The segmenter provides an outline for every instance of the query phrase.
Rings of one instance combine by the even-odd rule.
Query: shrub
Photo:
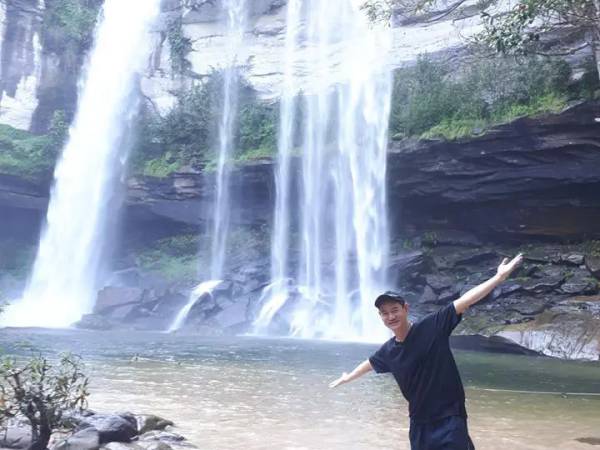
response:
[[[56,111],[53,116],[50,128],[47,135],[35,135],[26,131],[17,129],[8,125],[0,124],[0,170],[9,173],[19,175],[33,179],[48,176],[55,164],[57,158],[67,138],[68,132],[68,125],[63,111]]]
[[[62,423],[63,414],[68,410],[85,407],[88,394],[88,378],[82,373],[82,363],[80,357],[68,354],[62,356],[55,366],[42,356],[34,357],[23,365],[19,365],[14,358],[5,357],[0,365],[0,422],[4,423],[13,418],[28,420],[32,431],[32,443],[29,450],[45,450],[53,431],[57,429]]]
[[[407,136],[440,137],[451,139],[483,132],[488,126],[526,115],[558,111],[566,105],[569,92],[571,69],[567,62],[540,58],[519,59],[502,57],[474,61],[470,64],[455,68],[447,64],[437,63],[426,57],[420,57],[415,66],[397,71],[395,75],[390,123],[390,134],[397,139]]]
[[[171,67],[174,73],[179,74],[185,74],[191,67],[191,63],[187,60],[187,56],[192,50],[192,41],[183,34],[182,21],[181,17],[177,17],[169,22],[167,30],[167,39],[170,49],[170,57]]]

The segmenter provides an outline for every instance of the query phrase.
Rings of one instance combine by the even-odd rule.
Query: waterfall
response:
[[[55,170],[55,178],[46,219],[31,276],[22,299],[9,307],[2,316],[4,325],[59,327],[68,326],[92,309],[97,291],[103,251],[106,247],[110,220],[119,206],[115,199],[115,189],[127,158],[126,135],[136,108],[134,92],[137,72],[141,70],[149,55],[148,30],[159,13],[160,0],[106,0],[96,32],[95,45],[85,68],[77,111],[68,140]]]
[[[213,221],[211,255],[211,279],[218,279],[222,278],[224,266],[231,205],[229,191],[230,162],[232,150],[232,140],[234,129],[234,125],[238,107],[239,71],[236,65],[238,54],[241,48],[247,20],[246,0],[225,0],[223,5],[227,18],[227,61],[223,76],[223,102],[221,118],[219,128],[219,147],[216,185],[215,211]]]
[[[247,11],[246,0],[223,0],[223,11],[226,17],[227,38],[227,46],[226,65],[223,71],[223,88],[222,95],[223,101],[219,127],[219,139],[215,203],[212,228],[210,280],[200,284],[191,292],[187,303],[177,315],[167,332],[175,332],[184,324],[188,314],[193,306],[199,298],[206,294],[211,295],[212,291],[222,282],[224,269],[231,208],[229,185],[234,127],[238,108],[239,70],[237,66],[237,59],[242,46],[247,20]]]
[[[386,286],[385,274],[388,240],[385,181],[386,169],[387,134],[391,92],[391,71],[385,62],[389,44],[389,32],[370,26],[354,1],[325,2],[316,0],[289,0],[287,15],[286,47],[276,183],[277,187],[272,250],[272,282],[262,295],[263,307],[255,324],[258,332],[268,332],[271,319],[278,313],[288,314],[289,333],[294,336],[351,339],[380,338],[386,334],[373,308],[374,297]],[[299,225],[295,226],[289,204],[292,190],[292,153],[298,146],[301,152],[301,192]],[[299,253],[299,264],[290,264],[291,252]],[[299,122],[303,123],[301,134],[293,125]],[[292,242],[295,230],[301,242]],[[293,141],[299,133],[302,142]]]

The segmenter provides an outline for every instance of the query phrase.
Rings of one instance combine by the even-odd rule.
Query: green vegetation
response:
[[[7,173],[19,175],[31,179],[48,176],[54,166],[56,159],[66,140],[68,132],[68,128],[63,111],[55,111],[49,132],[44,135],[35,135],[26,131],[16,129],[8,125],[0,124],[0,171]]]
[[[154,243],[150,248],[143,251],[137,256],[137,264],[145,270],[161,273],[166,279],[171,281],[180,280],[191,280],[196,278],[199,264],[198,260],[199,238],[197,234],[187,234],[161,239]]]
[[[178,93],[176,104],[163,118],[148,109],[142,111],[139,123],[139,140],[132,155],[134,172],[150,176],[164,177],[184,166],[202,167],[208,170],[216,167],[218,140],[218,130],[222,107],[222,73],[214,72],[204,83]],[[257,97],[256,92],[243,82],[239,86],[238,96],[240,108],[238,119],[234,129],[232,162],[242,162],[273,155],[276,150],[276,131],[278,120],[275,106],[263,103]]]
[[[410,136],[451,139],[480,134],[493,125],[507,122],[523,116],[532,116],[549,112],[558,112],[566,106],[569,98],[581,98],[590,92],[590,85],[580,82],[577,86],[570,83],[571,68],[565,61],[534,58],[519,60],[512,58],[499,58],[479,60],[459,69],[435,62],[426,57],[421,57],[415,66],[397,71],[395,78],[390,125],[390,132],[395,140]]]
[[[82,53],[86,49],[90,47],[93,41],[93,34],[95,26],[102,0],[47,0],[43,21],[44,27],[43,34],[46,47],[53,50],[69,52],[74,55]]]
[[[179,74],[184,74],[191,69],[191,63],[187,60],[187,56],[192,50],[192,41],[184,35],[182,25],[182,20],[180,16],[170,21],[167,31],[167,39],[170,49],[170,57],[171,67],[174,73]]]
[[[146,271],[159,273],[169,281],[191,281],[209,277],[211,246],[212,242],[208,233],[200,235],[196,232],[191,234],[182,234],[160,239],[138,252],[136,259],[137,265]],[[233,227],[229,232],[226,251],[226,260],[234,267],[252,263],[260,260],[264,260],[270,237],[266,227]]]
[[[88,389],[88,379],[82,372],[83,365],[80,357],[68,354],[62,356],[57,364],[50,363],[46,358],[39,356],[33,358],[21,365],[13,358],[5,357],[0,364],[0,425],[4,425],[11,419],[27,420],[31,426],[32,436],[32,443],[28,449],[36,450],[46,449],[52,433],[62,425],[63,414],[68,410],[84,408],[87,404],[86,400],[89,394]]]

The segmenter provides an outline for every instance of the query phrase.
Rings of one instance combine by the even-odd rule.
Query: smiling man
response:
[[[495,276],[470,290],[455,301],[415,323],[410,322],[408,316],[409,307],[404,298],[392,293],[385,293],[376,298],[375,305],[385,326],[393,332],[394,336],[369,358],[360,364],[349,374],[345,373],[330,384],[332,388],[351,381],[373,370],[379,373],[392,373],[409,405],[410,427],[409,436],[412,450],[472,450],[474,446],[468,434],[464,388],[449,345],[449,336],[460,321],[465,310],[482,299],[505,280],[522,261],[522,255],[518,254],[513,260],[504,259],[498,268]]]

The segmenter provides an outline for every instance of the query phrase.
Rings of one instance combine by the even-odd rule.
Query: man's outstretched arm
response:
[[[347,383],[356,379],[367,373],[373,369],[369,360],[367,359],[360,364],[349,374],[344,372],[341,377],[340,377],[329,384],[329,388],[334,388],[342,384]]]
[[[509,261],[506,257],[498,267],[496,275],[484,282],[468,291],[458,299],[454,301],[454,304],[457,314],[462,314],[468,308],[482,299],[486,296],[510,276],[510,275],[521,262],[522,260],[522,254],[518,254],[517,256]]]

